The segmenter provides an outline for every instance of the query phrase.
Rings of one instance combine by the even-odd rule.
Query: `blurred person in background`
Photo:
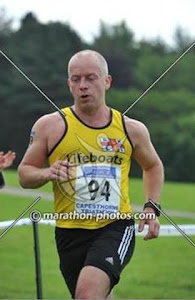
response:
[[[11,151],[8,151],[5,155],[3,151],[1,151],[0,154],[0,188],[3,188],[5,184],[4,177],[2,171],[3,170],[11,166],[12,165],[14,160],[16,156],[15,152]]]

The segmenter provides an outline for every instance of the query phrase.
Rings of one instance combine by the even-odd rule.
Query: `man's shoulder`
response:
[[[126,116],[124,116],[124,120],[127,130],[128,128],[131,132],[132,130],[135,131],[139,131],[137,132],[144,130],[146,130],[147,129],[144,123],[138,120],[130,118]]]
[[[144,123],[135,119],[130,118],[125,116],[124,119],[126,129],[128,134],[135,143],[139,140],[142,139],[147,138],[149,137],[149,133],[147,128]]]
[[[63,116],[63,111],[62,114],[59,114],[61,113],[57,111],[49,114],[46,114],[40,117],[37,121],[44,123],[45,122],[51,122],[61,120]]]
[[[53,126],[55,123],[55,125],[60,122],[62,122],[63,112],[61,115],[60,112],[52,112],[54,113],[46,114],[42,116],[35,122],[34,126],[38,127],[43,129],[47,127],[48,129],[48,126]]]

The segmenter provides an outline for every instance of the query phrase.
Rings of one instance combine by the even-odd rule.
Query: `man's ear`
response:
[[[106,90],[109,90],[110,87],[112,82],[112,76],[110,75],[109,74],[106,78]]]

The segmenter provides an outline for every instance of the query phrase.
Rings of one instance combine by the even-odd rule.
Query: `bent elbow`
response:
[[[21,187],[25,189],[26,188],[28,188],[25,178],[26,177],[25,174],[23,166],[19,165],[17,170],[18,172],[18,179],[19,183],[21,186]]]
[[[25,181],[20,178],[19,181],[20,185],[23,189],[27,189],[30,188],[26,183]]]

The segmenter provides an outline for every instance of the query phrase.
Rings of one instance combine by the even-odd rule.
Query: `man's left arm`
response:
[[[126,123],[128,133],[131,139],[134,146],[133,157],[138,163],[141,167],[143,171],[143,178],[145,194],[145,201],[146,203],[151,199],[153,202],[158,203],[160,199],[160,195],[164,180],[164,172],[163,165],[151,142],[149,133],[145,125],[138,121],[129,119]],[[148,232],[144,238],[146,240],[154,238],[158,236],[160,227],[160,224],[156,216],[155,220],[148,220],[150,219],[140,220],[138,231],[142,231],[144,229],[144,225],[147,224],[149,225]],[[151,205],[145,205],[149,207],[147,207],[143,210],[145,213],[150,212],[155,212],[155,209],[149,206]]]

